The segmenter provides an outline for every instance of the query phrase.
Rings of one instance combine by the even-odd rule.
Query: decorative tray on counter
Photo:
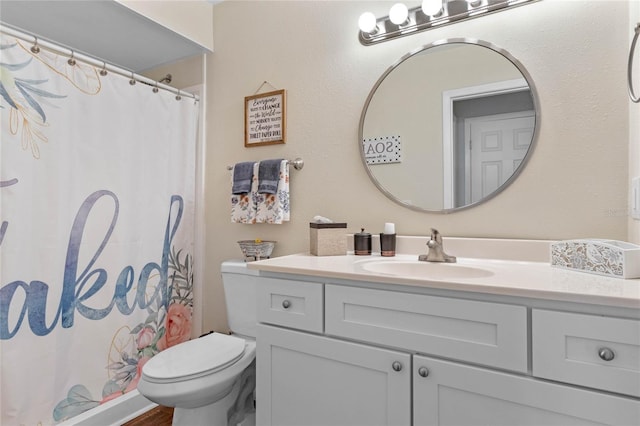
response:
[[[640,246],[630,243],[613,240],[593,239],[561,241],[551,244],[551,266],[570,269],[590,273],[628,279],[640,278]]]

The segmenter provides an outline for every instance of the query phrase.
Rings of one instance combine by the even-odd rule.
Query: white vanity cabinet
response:
[[[545,381],[536,380],[529,377],[440,360],[414,354],[413,365],[413,406],[415,426],[438,425],[474,426],[482,425],[501,426],[532,426],[553,425],[557,426],[618,425],[630,426],[640,424],[640,403],[629,399]]]
[[[314,425],[323,426],[336,425],[411,425],[411,357],[408,353],[319,336],[324,330],[324,285],[320,283],[268,278],[263,278],[258,287],[257,311],[258,319],[262,324],[258,327],[256,360],[258,372],[257,395],[258,400],[257,421],[259,425],[290,426]]]
[[[316,425],[320,426],[381,425],[411,425],[411,356],[406,353],[318,336],[269,326],[260,326],[258,333],[258,343],[256,356],[258,373],[257,394],[257,425],[290,426]]]
[[[422,291],[411,292],[405,287],[381,284],[368,288],[358,284],[289,280],[284,273],[281,278],[261,278],[258,302],[257,370],[257,421],[260,426],[433,425],[640,425],[640,399],[637,394],[640,365],[639,321],[559,312],[529,306],[526,298],[475,301],[468,293],[448,292],[446,296]],[[618,357],[615,363],[587,359],[582,353],[584,347],[602,346],[606,341]],[[577,358],[568,368],[563,365],[567,356],[560,348],[570,348]],[[603,381],[581,377],[590,372]],[[570,316],[556,319],[557,314]]]

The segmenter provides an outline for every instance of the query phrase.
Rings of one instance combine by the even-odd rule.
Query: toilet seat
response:
[[[200,338],[191,340],[164,350],[153,357],[143,366],[142,375],[146,381],[157,383],[167,383],[188,380],[212,374],[224,369],[237,362],[243,356],[246,346],[246,340],[236,337],[218,333],[212,333]]]

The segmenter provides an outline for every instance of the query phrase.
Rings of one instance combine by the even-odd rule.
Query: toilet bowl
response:
[[[221,426],[234,425],[251,426],[255,425],[254,405],[255,371],[256,290],[255,280],[257,272],[248,270],[244,261],[227,261],[222,263],[222,273],[229,324],[232,334],[212,333],[166,349],[149,360],[143,367],[138,389],[141,394],[150,400],[164,406],[174,407],[173,425],[195,426],[200,425]]]

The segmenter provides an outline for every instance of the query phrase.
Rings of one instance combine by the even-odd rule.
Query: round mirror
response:
[[[385,72],[374,86],[366,101],[360,121],[359,140],[362,159],[371,179],[384,194],[399,204],[416,210],[434,212],[450,212],[476,205],[495,196],[513,181],[524,166],[532,151],[540,120],[538,101],[532,80],[522,65],[507,52],[487,42],[467,39],[449,39],[430,44],[407,54]]]

